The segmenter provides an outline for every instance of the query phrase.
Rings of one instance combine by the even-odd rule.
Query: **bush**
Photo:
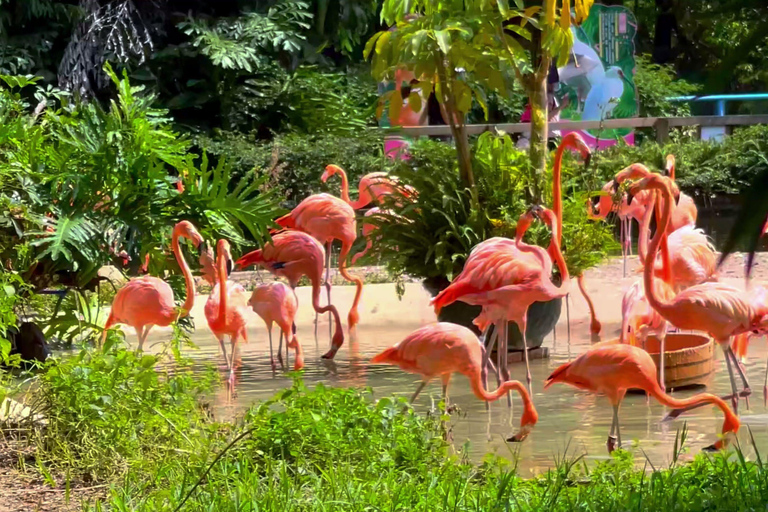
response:
[[[201,407],[201,397],[212,390],[215,372],[192,374],[192,362],[172,355],[173,350],[156,355],[136,353],[108,342],[103,350],[91,351],[84,349],[74,356],[59,362],[49,362],[47,371],[40,376],[40,386],[35,407],[44,412],[47,422],[45,430],[38,431],[34,440],[37,446],[38,466],[47,468],[55,474],[65,474],[77,480],[96,481],[111,478],[141,467],[149,466],[175,450],[179,433],[211,428],[205,425],[206,414]],[[177,331],[176,344],[181,334]]]
[[[404,183],[413,186],[419,193],[417,199],[400,209],[392,203],[388,206],[396,210],[397,216],[381,216],[373,222],[380,225],[380,236],[374,243],[375,250],[387,264],[390,271],[396,275],[404,274],[425,279],[450,279],[460,272],[469,253],[475,245],[493,236],[514,237],[514,227],[518,218],[528,206],[534,179],[529,167],[527,154],[517,150],[508,135],[496,136],[486,132],[474,143],[474,166],[480,209],[472,209],[469,190],[464,187],[459,177],[454,150],[450,145],[432,140],[419,140],[412,148],[410,160],[400,162],[393,171]],[[570,272],[577,275],[600,262],[615,244],[609,227],[606,223],[587,221],[585,203],[588,189],[583,187],[585,179],[569,157],[564,159],[565,170],[563,174],[564,208],[563,252]],[[541,225],[530,229],[529,242],[544,246],[549,242],[548,230]],[[551,179],[546,179],[545,198],[551,194]],[[551,197],[545,203],[551,205]]]
[[[600,152],[593,158],[597,163],[599,176],[606,181],[611,179],[619,169],[636,162],[643,163],[653,169],[663,169],[666,155],[673,154],[676,158],[676,178],[680,187],[689,194],[700,197],[709,197],[719,194],[743,194],[761,171],[768,170],[768,126],[752,126],[736,130],[722,142],[692,140],[688,137],[662,145],[648,140],[636,146],[616,145]]]
[[[342,166],[348,174],[351,194],[356,191],[359,178],[365,174],[384,170],[392,162],[383,155],[383,133],[377,129],[361,129],[353,136],[326,134],[307,135],[295,133],[276,137],[272,142],[258,142],[253,134],[247,135],[234,132],[220,132],[213,136],[197,136],[194,141],[211,155],[224,156],[232,163],[237,174],[243,175],[254,169],[270,168],[273,155],[277,155],[277,167],[269,178],[269,186],[277,190],[280,197],[284,198],[284,206],[292,208],[311,193],[329,192],[339,196],[340,182],[335,178],[325,185],[319,181],[325,165],[333,163]]]

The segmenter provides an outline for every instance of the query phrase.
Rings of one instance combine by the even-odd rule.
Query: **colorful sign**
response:
[[[603,120],[636,117],[639,111],[637,93],[634,82],[635,59],[634,54],[637,23],[632,12],[626,7],[595,4],[591,8],[589,16],[580,27],[572,26],[574,42],[568,64],[558,69],[560,83],[556,94],[561,100],[568,102],[561,112],[560,120]],[[600,148],[612,145],[621,137],[629,144],[634,144],[634,131],[630,128],[579,131],[588,144]]]
[[[427,99],[422,96],[421,107],[420,111],[414,111],[407,97],[400,94],[402,105],[399,117],[393,121],[389,117],[389,105],[386,104],[379,119],[379,126],[383,128],[406,126],[426,126],[428,122],[426,113],[427,105]],[[386,135],[384,141],[385,154],[392,159],[408,159],[407,150],[413,140],[400,135]],[[413,93],[421,94],[419,89],[410,90],[410,83],[415,78],[412,72],[401,70],[396,72],[394,82],[379,83],[379,97],[392,90],[402,91],[404,89]]]

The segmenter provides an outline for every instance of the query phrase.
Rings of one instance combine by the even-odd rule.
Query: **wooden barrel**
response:
[[[677,389],[695,386],[705,386],[714,370],[715,361],[714,356],[715,344],[712,338],[706,335],[693,333],[668,333],[665,342],[665,384],[668,389]],[[654,336],[650,336],[643,347],[652,357],[658,369],[659,367],[659,340]]]

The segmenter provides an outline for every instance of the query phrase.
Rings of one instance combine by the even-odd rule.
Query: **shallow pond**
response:
[[[544,343],[550,350],[550,358],[531,361],[534,386],[534,400],[540,419],[529,438],[520,445],[507,445],[504,440],[516,430],[522,406],[515,394],[513,409],[509,410],[504,399],[492,404],[490,411],[471,393],[466,377],[455,375],[449,390],[449,399],[460,409],[452,418],[454,444],[458,450],[468,441],[471,456],[479,461],[488,451],[512,458],[518,449],[521,475],[537,473],[553,465],[555,458],[566,452],[594,459],[606,458],[605,444],[613,412],[606,399],[559,384],[544,392],[543,383],[552,370],[587,349],[591,343],[582,306],[572,297],[572,333],[570,345],[566,339],[565,318],[559,323],[556,341],[551,335]],[[416,328],[432,320],[425,293],[416,285],[410,285],[402,303],[395,300],[392,285],[367,286],[355,342],[347,339],[333,362],[320,359],[329,346],[327,317],[321,318],[318,339],[314,338],[312,312],[300,311],[298,333],[305,351],[304,380],[308,387],[320,382],[334,386],[371,386],[376,397],[392,395],[410,396],[419,382],[419,377],[389,366],[370,365],[366,362],[375,354],[399,341]],[[644,395],[627,395],[620,414],[623,444],[632,450],[641,465],[647,456],[655,467],[664,466],[671,460],[676,431],[687,421],[689,457],[715,441],[722,423],[722,414],[716,408],[702,407],[673,422],[661,424],[666,409],[654,401],[648,404]],[[273,373],[269,360],[268,336],[262,322],[255,314],[249,328],[250,343],[239,348],[236,393],[230,403],[222,389],[217,400],[217,413],[222,417],[236,417],[246,407],[291,385],[290,377],[280,371]],[[752,340],[746,368],[754,392],[748,411],[742,400],[740,412],[744,425],[738,438],[748,456],[753,456],[747,426],[751,427],[757,446],[768,450],[768,409],[763,406],[762,389],[767,351],[765,339]],[[200,349],[189,353],[194,359],[216,362],[224,377],[226,370],[218,344],[204,326],[201,316],[193,339]],[[722,396],[731,391],[721,352],[717,348],[715,370],[707,390]],[[438,380],[426,388],[417,401],[416,410],[425,412],[440,399],[441,388]],[[352,287],[334,287],[344,317],[350,301]],[[609,303],[619,308],[620,292],[598,296],[598,311]],[[603,319],[605,334],[617,332],[618,319],[614,313]],[[524,364],[515,362],[511,367],[512,378],[524,380]],[[308,304],[308,290],[299,289],[300,304]],[[687,397],[703,389],[674,393],[679,397]],[[156,333],[154,340],[166,339],[168,334]],[[275,350],[278,338],[275,330]]]

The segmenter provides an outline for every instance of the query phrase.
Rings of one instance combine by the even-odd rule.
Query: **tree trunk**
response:
[[[451,71],[446,69],[445,63],[439,57],[437,61],[438,75],[440,83],[440,90],[442,98],[442,102],[445,109],[451,131],[457,151],[459,169],[460,177],[470,190],[473,204],[476,205],[478,201],[471,161],[471,156],[468,138],[464,122],[460,118],[457,123],[458,110],[457,112],[452,80],[455,78],[449,75]]]

